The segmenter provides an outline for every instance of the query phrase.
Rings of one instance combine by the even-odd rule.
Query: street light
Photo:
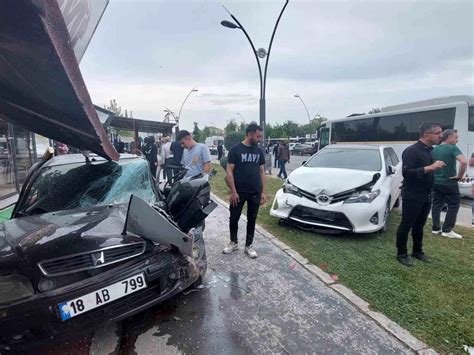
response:
[[[310,124],[311,122],[311,120],[310,115],[306,106],[303,100],[300,96],[300,95],[296,93],[294,96],[295,98],[299,98],[302,103],[304,105],[308,118]]]
[[[176,132],[180,131],[179,130],[179,122],[181,117],[181,113],[184,105],[187,100],[192,93],[194,92],[198,92],[198,90],[195,86],[187,95],[184,100],[181,106],[177,117],[176,118],[173,114],[173,118],[174,116],[176,120]]]
[[[259,102],[260,114],[260,125],[263,131],[262,143],[265,144],[265,134],[266,112],[266,103],[265,99],[266,89],[266,81],[268,65],[272,45],[275,34],[280,20],[289,0],[286,0],[285,5],[284,5],[276,22],[274,28],[269,45],[267,51],[263,48],[256,49],[254,45],[247,32],[243,26],[237,19],[225,6],[223,6],[230,16],[236,23],[236,24],[230,21],[225,20],[221,21],[221,25],[227,28],[234,29],[241,29],[248,41],[251,47],[256,59],[258,67],[259,72],[260,86],[260,98]],[[260,59],[263,59],[266,58],[264,70],[264,74],[262,76],[262,70],[260,62]]]
[[[245,123],[245,120],[242,114],[238,112],[238,113],[235,114],[239,116],[240,116],[243,122],[244,121]]]
[[[173,112],[168,108],[167,108],[163,111],[167,113],[165,116],[165,120],[168,120],[169,123],[169,115],[171,115],[174,119],[176,123],[178,121],[174,113],[175,112]]]

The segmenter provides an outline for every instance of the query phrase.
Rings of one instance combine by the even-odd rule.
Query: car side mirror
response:
[[[395,174],[396,170],[395,167],[391,166],[393,165],[388,165],[387,170],[387,175],[391,175]]]
[[[300,164],[303,165],[307,162],[305,161],[304,161]]]

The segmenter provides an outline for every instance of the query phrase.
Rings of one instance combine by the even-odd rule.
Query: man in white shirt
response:
[[[174,165],[174,157],[173,153],[170,149],[171,145],[170,137],[165,137],[162,139],[162,143],[163,142],[161,155],[164,166],[164,172],[168,181],[171,179],[174,174],[174,172],[172,168],[167,167],[167,165]]]

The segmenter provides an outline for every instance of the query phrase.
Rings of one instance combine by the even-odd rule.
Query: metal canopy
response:
[[[93,106],[78,65],[64,20],[56,0],[1,0],[0,5],[0,117],[31,131],[82,149],[88,149],[108,159],[119,160],[119,154],[110,142]]]
[[[157,133],[170,134],[172,133],[172,129],[175,125],[174,123],[160,122],[141,119],[132,118],[117,116],[113,116],[110,120],[106,127],[131,131],[151,133]]]

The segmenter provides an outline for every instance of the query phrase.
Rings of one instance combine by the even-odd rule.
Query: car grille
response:
[[[115,246],[78,254],[75,254],[64,257],[52,259],[40,262],[38,265],[41,271],[47,276],[57,276],[92,269],[100,268],[138,256],[144,253],[146,245],[145,241],[136,243]]]
[[[298,205],[294,208],[290,214],[289,218],[294,220],[298,222],[311,224],[321,226],[331,227],[344,230],[351,231],[353,227],[350,222],[347,218],[344,213],[338,212],[328,211],[310,208],[303,206]]]
[[[354,190],[353,190],[342,192],[331,196],[330,204],[333,204],[338,202],[343,201],[351,196],[354,192]],[[315,195],[302,189],[298,188],[299,193],[304,197],[314,202],[318,203]]]

